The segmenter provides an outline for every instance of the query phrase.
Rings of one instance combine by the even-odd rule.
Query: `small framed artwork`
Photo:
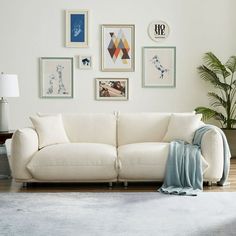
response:
[[[66,10],[66,47],[77,47],[79,48],[88,47],[88,14],[89,16],[88,10]]]
[[[116,101],[123,100],[128,100],[128,88],[129,90],[128,83],[128,78],[96,78],[95,83],[96,81],[95,92],[96,100],[118,100]]]
[[[92,69],[92,56],[86,56],[80,55],[79,58],[79,68],[82,69]]]
[[[163,21],[154,21],[149,24],[148,31],[149,36],[152,40],[157,42],[161,41],[165,39],[169,36],[169,27],[167,23]]]
[[[101,58],[101,70],[104,71],[122,72],[129,71],[134,71],[135,67],[135,25],[102,25],[102,30],[101,28],[102,33]]]
[[[40,59],[40,97],[45,98],[73,98],[73,58],[69,57],[43,57],[41,58]]]
[[[175,87],[176,85],[176,48],[174,47],[144,47],[143,50],[143,87]]]

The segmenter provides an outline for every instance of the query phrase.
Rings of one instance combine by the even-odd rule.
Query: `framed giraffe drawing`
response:
[[[103,25],[101,30],[102,34],[101,57],[101,70],[104,71],[122,72],[129,71],[135,71],[135,25],[129,25],[123,24],[121,25]]]
[[[176,48],[174,47],[143,47],[143,87],[175,87],[176,85]]]
[[[71,57],[43,57],[41,58],[40,59],[40,97],[45,98],[73,98],[73,58]]]

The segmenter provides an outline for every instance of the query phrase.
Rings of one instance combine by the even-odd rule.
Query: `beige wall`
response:
[[[84,1],[64,0],[0,0],[0,71],[18,74],[21,94],[19,98],[9,98],[11,113],[12,128],[18,128],[29,124],[28,116],[38,111],[45,112],[111,112],[115,110],[126,111],[172,111],[179,112],[193,110],[197,105],[208,105],[206,93],[208,88],[199,78],[195,69],[201,62],[202,54],[207,51],[213,51],[224,61],[231,55],[236,53],[236,29],[235,25],[236,19],[234,12],[236,8],[235,0],[144,0],[88,0]],[[112,23],[135,24],[136,28],[136,72],[120,73],[100,72],[100,24],[114,24]],[[39,76],[38,59],[43,56],[75,56],[74,85],[75,99],[39,99]],[[142,46],[176,46],[177,52],[177,88],[142,88],[141,84],[142,66],[141,50]],[[64,13],[65,9],[90,9],[90,31],[89,35],[90,45],[88,49],[64,48]],[[128,77],[130,81],[130,97],[129,101],[118,102],[94,101],[94,78],[99,77],[110,77]],[[148,37],[147,30],[148,24],[154,20],[164,20],[170,25],[170,37],[162,43],[155,43]],[[79,70],[77,56],[81,54],[92,54],[94,66],[93,70]]]

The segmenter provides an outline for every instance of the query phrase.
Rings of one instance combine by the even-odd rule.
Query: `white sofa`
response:
[[[39,142],[37,132],[32,128],[25,128],[17,130],[14,134],[12,139],[10,164],[12,171],[12,175],[15,180],[21,182],[107,182],[154,181],[163,181],[169,146],[169,142],[164,142],[163,139],[167,131],[171,115],[171,113],[127,113],[118,115],[108,114],[66,114],[62,115],[64,127],[67,135],[70,142],[52,145],[39,149]],[[209,181],[216,182],[222,177],[223,167],[223,155],[222,140],[220,134],[215,130],[211,130],[204,135],[201,146],[204,172],[204,181]]]

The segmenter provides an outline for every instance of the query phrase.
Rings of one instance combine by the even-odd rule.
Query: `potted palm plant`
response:
[[[197,68],[200,75],[200,78],[210,83],[215,87],[215,91],[207,92],[210,100],[210,108],[206,107],[198,107],[194,110],[198,113],[201,113],[203,116],[203,120],[207,120],[212,118],[218,121],[228,140],[231,151],[232,156],[236,156],[236,127],[235,129],[236,121],[236,80],[235,76],[236,68],[236,56],[231,56],[225,64],[222,64],[220,60],[211,52],[205,53],[203,58],[204,64]]]

